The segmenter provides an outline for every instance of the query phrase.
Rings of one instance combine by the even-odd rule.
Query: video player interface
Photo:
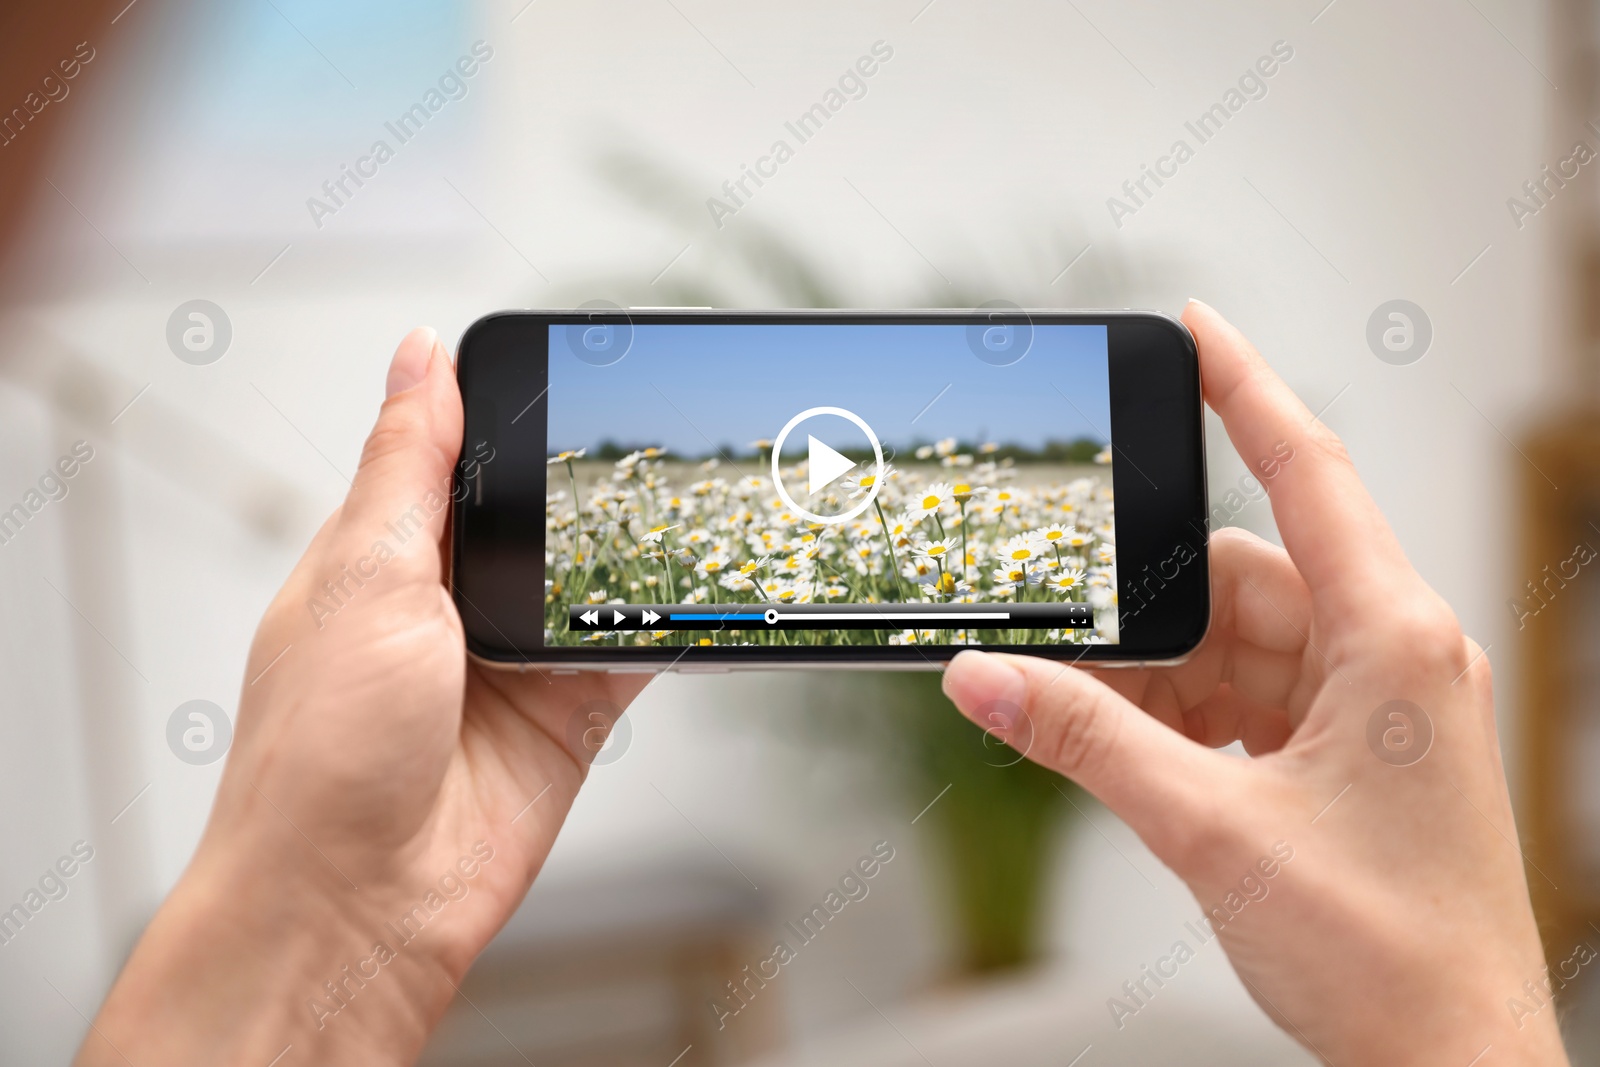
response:
[[[1026,324],[989,325],[697,324],[551,326],[548,345],[545,644],[614,647],[710,645],[978,645],[1115,643],[1119,632],[1106,327]]]

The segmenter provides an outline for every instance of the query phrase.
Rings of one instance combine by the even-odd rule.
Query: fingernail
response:
[[[405,337],[395,352],[386,380],[386,396],[391,397],[415,386],[425,378],[433,350],[438,344],[436,331],[430,327],[419,327]]]
[[[1198,299],[1191,296],[1188,300],[1188,304],[1196,305],[1207,310],[1214,310],[1210,305]]]
[[[970,719],[982,715],[984,727],[1012,727],[1014,718],[1020,714],[1026,694],[1026,684],[1022,673],[1001,657],[973,650],[964,650],[956,656],[945,671],[942,684],[945,695]],[[997,723],[993,720],[997,715],[1006,722]]]

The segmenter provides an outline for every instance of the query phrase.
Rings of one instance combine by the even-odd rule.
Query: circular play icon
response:
[[[872,505],[880,489],[885,467],[881,443],[871,428],[860,416],[843,408],[820,406],[803,410],[788,421],[774,440],[771,453],[771,475],[775,490],[781,501],[793,511],[811,521],[824,524],[842,523],[860,514]],[[850,507],[833,514],[823,514],[797,503],[784,484],[782,469],[782,452],[791,432],[805,421],[831,416],[833,424],[825,427],[819,423],[817,430],[838,444],[842,444],[836,420],[845,420],[859,429],[871,446],[875,465],[854,479],[854,492],[843,495],[858,498]],[[819,506],[828,498],[841,495],[840,479],[863,465],[812,432],[808,433],[805,467],[807,504]]]

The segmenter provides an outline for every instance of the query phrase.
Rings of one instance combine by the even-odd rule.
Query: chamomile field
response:
[[[949,440],[915,448],[890,464],[876,498],[862,513],[841,523],[818,524],[793,513],[773,489],[768,442],[755,442],[738,457],[682,460],[661,449],[642,448],[611,462],[592,460],[583,449],[549,457],[547,470],[546,643],[563,645],[946,644],[1114,642],[1117,638],[1116,555],[1109,447],[1089,465],[997,459],[995,444],[970,448]],[[1086,602],[1094,607],[1095,629],[945,629],[876,631],[568,632],[566,608],[573,604],[952,603],[1012,602]],[[871,463],[865,463],[811,498],[796,495],[796,503],[822,515],[846,511],[872,490]],[[782,467],[786,487],[806,485],[805,462]]]

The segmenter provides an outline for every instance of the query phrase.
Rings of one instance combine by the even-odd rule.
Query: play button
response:
[[[834,481],[856,465],[855,462],[815,437],[808,435],[808,492],[814,495],[821,489]]]
[[[801,412],[787,422],[774,441],[771,453],[771,473],[775,490],[784,504],[796,513],[813,522],[825,524],[842,523],[860,514],[872,505],[881,487],[881,473],[885,468],[881,443],[868,424],[857,415],[843,408],[823,406],[811,408]],[[791,432],[803,422],[825,416],[845,420],[859,429],[871,446],[874,456],[870,486],[862,498],[851,507],[836,514],[822,514],[802,506],[794,500],[783,483],[781,453]],[[813,434],[807,433],[807,502],[860,464]]]

